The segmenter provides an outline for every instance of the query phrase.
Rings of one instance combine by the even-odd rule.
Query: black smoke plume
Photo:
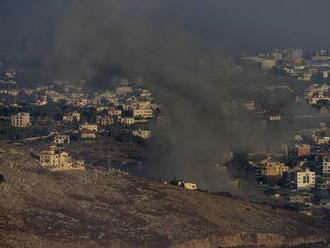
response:
[[[267,47],[323,45],[320,38],[317,42],[310,38],[300,39],[314,22],[325,21],[329,18],[324,8],[318,8],[314,1],[283,1],[285,5],[284,10],[278,1],[252,1],[142,0],[77,0],[59,1],[56,7],[48,1],[31,0],[30,5],[23,1],[13,1],[18,5],[24,2],[30,7],[47,2],[51,8],[31,10],[31,13],[37,13],[44,22],[33,25],[32,34],[25,32],[20,44],[22,56],[30,67],[30,75],[40,78],[63,79],[86,79],[90,87],[110,87],[112,77],[120,76],[131,78],[142,77],[148,86],[158,94],[170,118],[170,125],[156,129],[155,136],[151,149],[147,174],[159,178],[177,177],[190,180],[195,180],[212,190],[227,189],[228,179],[223,169],[215,170],[213,166],[218,163],[233,146],[243,147],[263,145],[270,142],[264,122],[259,117],[242,112],[239,114],[225,113],[226,105],[236,103],[234,95],[239,90],[241,98],[248,97],[251,92],[260,86],[269,83],[267,79],[257,75],[249,75],[234,63],[233,56],[245,51],[256,51]],[[326,34],[321,29],[309,29],[315,36],[325,38]],[[307,11],[319,19],[310,22],[305,20]],[[11,11],[10,4],[1,4]],[[325,16],[320,20],[319,9]],[[293,19],[291,13],[298,17]],[[6,44],[10,44],[9,37]]]

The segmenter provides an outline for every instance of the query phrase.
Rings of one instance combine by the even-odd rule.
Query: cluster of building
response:
[[[303,81],[311,81],[316,79],[329,82],[330,62],[330,53],[329,49],[315,49],[311,50],[296,48],[291,48],[289,49],[275,49],[269,52],[261,53],[257,56],[247,57],[241,58],[240,63],[241,65],[251,71],[258,72],[262,71],[265,72],[272,71],[283,74],[287,75],[295,79]]]
[[[314,85],[310,85],[305,91],[305,97],[310,105],[318,105],[320,108],[320,112],[323,113],[328,113],[328,110],[330,98],[330,86],[325,84],[312,84]]]
[[[303,134],[293,134],[280,152],[264,154],[246,153],[243,157],[242,153],[233,153],[231,159],[230,166],[234,166],[240,164],[238,171],[238,177],[242,180],[246,180],[251,183],[255,182],[263,187],[274,190],[272,196],[280,200],[286,201],[289,204],[299,205],[304,211],[314,208],[325,207],[330,209],[330,153],[329,149],[330,145],[330,129],[322,122],[320,127],[312,130],[302,130]],[[312,213],[308,210],[308,214]]]
[[[269,147],[247,148],[248,152],[244,155],[234,152],[227,167],[236,180],[258,185],[267,193],[271,192],[272,199],[296,207],[303,213],[310,214],[317,208],[330,208],[330,132],[329,126],[330,92],[329,80],[330,64],[330,49],[303,50],[303,49],[292,49],[277,49],[251,57],[244,57],[239,60],[239,65],[250,71],[285,76],[289,80],[266,86],[249,98],[225,105],[224,113],[229,115],[238,108],[254,112],[264,118],[265,122],[260,126],[271,133],[273,128],[284,128],[288,130],[287,125],[295,125],[292,133],[283,138],[284,147]],[[283,105],[275,103],[282,97],[286,102],[287,106],[294,106],[290,111],[284,110]],[[262,99],[260,95],[268,96]]]
[[[309,169],[307,165],[308,160],[312,155],[311,150],[311,146],[306,144],[302,144],[300,145],[296,145],[289,151],[285,151],[290,158],[294,161],[294,164],[290,163],[290,164],[285,163],[286,154],[278,157],[274,156],[272,157],[269,153],[267,158],[260,160],[254,158],[255,154],[249,154],[248,165],[254,172],[255,178],[258,182],[263,184],[268,183],[272,184],[274,183],[288,189],[304,190],[314,188],[315,184],[316,172]],[[291,154],[289,156],[288,152]]]
[[[54,119],[55,124],[49,127],[49,131],[52,145],[40,154],[40,162],[43,167],[53,170],[84,170],[84,162],[72,159],[63,147],[75,141],[75,134],[81,139],[96,139],[114,127],[126,131],[133,137],[144,140],[152,138],[152,133],[148,128],[148,123],[155,121],[164,123],[169,121],[163,116],[159,116],[160,108],[151,92],[138,82],[131,83],[125,79],[120,79],[112,90],[97,92],[86,91],[81,82],[65,82],[59,81],[48,84],[42,84],[21,87],[15,80],[16,72],[8,69],[0,82],[0,101],[3,108],[16,110],[9,115],[1,116],[0,121],[5,120],[10,122],[11,126],[18,130],[31,128],[40,124],[39,116],[32,111],[28,112],[24,106],[34,107],[38,110],[53,104],[63,110],[58,119],[50,114],[47,118]],[[254,181],[276,191],[273,195],[279,198],[286,198],[292,204],[304,204],[308,207],[314,206],[317,202],[326,205],[329,199],[330,185],[330,130],[325,122],[318,127],[299,130],[286,140],[286,145],[281,153],[268,153],[260,159],[256,151],[249,153],[241,171],[247,171]],[[242,67],[254,72],[270,72],[287,76],[298,81],[303,81],[308,85],[304,91],[298,91],[289,83],[267,86],[263,88],[261,93],[267,96],[266,99],[257,98],[260,92],[255,92],[247,99],[233,99],[228,103],[222,104],[224,116],[234,113],[241,113],[241,109],[261,115],[264,119],[263,124],[270,129],[284,123],[290,118],[303,122],[311,117],[284,112],[282,106],[270,103],[275,102],[271,97],[277,94],[281,95],[288,94],[292,105],[307,102],[312,108],[318,107],[321,113],[328,113],[330,97],[329,91],[330,53],[327,49],[307,50],[293,48],[291,49],[277,49],[257,56],[241,58],[239,62]],[[173,179],[169,184],[192,190],[198,189],[196,184]],[[233,154],[231,162],[235,163],[235,154]],[[311,118],[318,118],[315,114]]]
[[[116,88],[115,92],[110,91],[103,93],[101,97],[111,102],[111,106],[105,107],[98,109],[98,114],[96,118],[97,124],[101,126],[106,126],[114,124],[128,125],[133,125],[137,123],[145,123],[152,119],[156,117],[156,112],[159,107],[155,102],[151,94],[148,90],[140,88],[135,88],[127,86],[120,86]]]
[[[77,161],[71,158],[64,148],[79,140],[106,139],[124,134],[132,137],[131,141],[147,140],[151,138],[153,132],[149,130],[151,121],[156,121],[160,108],[151,92],[140,81],[132,82],[122,78],[113,82],[114,88],[104,91],[92,91],[84,87],[84,81],[71,82],[59,81],[48,83],[20,84],[16,79],[17,73],[15,68],[4,68],[0,63],[0,103],[1,109],[0,118],[2,134],[2,138],[8,140],[35,142],[46,139],[50,144],[49,149],[40,153],[40,162],[42,166],[54,170],[77,169],[84,169],[83,161]],[[110,136],[113,130],[117,131],[114,135]]]
[[[18,111],[23,108],[27,106],[46,107],[51,103],[60,106],[66,105],[65,109],[70,109],[73,111],[67,111],[63,113],[62,120],[53,120],[52,117],[44,117],[49,121],[57,121],[57,124],[66,125],[79,125],[79,130],[81,138],[85,139],[90,138],[96,138],[97,132],[111,126],[120,126],[127,127],[141,124],[145,124],[156,118],[160,108],[156,103],[155,99],[150,92],[141,85],[134,83],[130,83],[126,80],[122,80],[115,89],[101,92],[87,92],[79,85],[74,87],[66,82],[55,82],[49,85],[42,85],[27,87],[19,87],[16,82],[11,83],[10,86],[3,87],[0,96],[0,101],[3,107],[16,109],[16,111],[9,116],[2,116],[2,119],[9,119],[12,127],[19,128],[26,128],[33,127],[35,122],[41,118],[26,111]],[[140,128],[132,131],[132,135],[146,139],[151,138],[151,131]],[[92,117],[83,116],[86,109],[92,112]],[[18,94],[13,95],[8,93],[10,88]]]

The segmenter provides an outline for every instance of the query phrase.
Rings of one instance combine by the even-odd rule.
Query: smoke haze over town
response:
[[[22,63],[27,64],[26,77],[32,79],[84,79],[91,88],[106,88],[110,86],[113,78],[119,76],[135,79],[140,77],[156,92],[167,109],[172,122],[170,126],[156,133],[150,152],[148,175],[164,178],[175,176],[207,182],[210,189],[213,180],[209,178],[208,166],[218,163],[233,146],[244,147],[254,144],[266,144],[284,131],[279,130],[270,135],[257,117],[251,119],[243,115],[230,120],[224,116],[223,109],[225,103],[232,101],[234,91],[240,88],[241,98],[248,97],[251,91],[261,83],[266,84],[260,76],[243,74],[232,59],[239,54],[263,49],[267,47],[299,47],[324,46],[328,45],[326,28],[322,25],[329,22],[329,16],[320,14],[329,3],[317,4],[307,0],[305,5],[298,1],[188,1],[164,1],[160,0],[124,1],[109,0],[89,1],[42,1],[33,0],[29,1],[2,1],[0,11],[5,21],[1,23],[2,34],[6,34],[1,42],[1,54],[12,53],[23,58]],[[13,20],[12,15],[15,11],[19,13],[19,18]],[[214,179],[221,185],[223,180]]]

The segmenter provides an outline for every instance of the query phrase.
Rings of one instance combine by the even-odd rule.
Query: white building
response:
[[[79,122],[81,118],[81,116],[79,112],[75,111],[73,112],[65,113],[63,117],[63,121],[67,123],[75,122]]]
[[[152,108],[152,104],[151,101],[137,101],[137,102],[132,105],[136,108],[134,109],[150,109]]]
[[[269,116],[269,121],[281,121],[282,118],[281,115],[273,115]]]
[[[152,132],[151,131],[139,129],[140,130],[133,131],[133,136],[135,136],[140,137],[144,139],[148,139],[151,138],[152,134]]]
[[[110,110],[109,110],[108,114],[113,117],[117,116],[115,117],[121,117],[122,115],[122,110],[118,109],[112,109]]]
[[[136,117],[141,117],[145,119],[148,119],[153,118],[153,110],[151,109],[137,109],[133,110],[133,116]]]
[[[330,139],[330,138],[329,136],[321,137],[316,137],[318,136],[314,137],[314,140],[317,145],[324,145],[329,143]]]
[[[120,95],[132,93],[133,92],[133,88],[128,86],[120,86],[116,88],[116,95]]]
[[[131,125],[135,124],[135,119],[134,118],[124,117],[126,118],[121,118],[120,121],[121,124],[126,125]]]
[[[31,121],[30,114],[28,113],[22,112],[11,116],[11,125],[14,127],[21,127],[19,128],[27,127],[31,126]]]
[[[325,158],[327,157],[323,158],[322,167],[322,173],[325,175],[330,175],[330,162],[329,158]]]
[[[70,137],[69,135],[65,135],[57,134],[54,136],[54,140],[53,140],[55,144],[61,145],[62,144],[69,144],[70,142]]]
[[[84,163],[84,161],[77,160],[73,160],[66,151],[60,149],[55,146],[50,146],[48,150],[45,150],[41,152],[40,157],[40,162],[41,166],[48,168],[52,170],[70,170],[72,169],[85,170]]]
[[[114,118],[112,116],[106,115],[100,115],[96,116],[96,121],[97,125],[104,126],[108,126],[114,124]]]
[[[197,190],[198,189],[197,184],[194,183],[184,182],[183,185],[184,188],[190,190]]]
[[[313,172],[308,169],[305,170],[307,171],[302,171],[296,172],[295,177],[295,185],[297,189],[309,189],[315,187],[315,172]]]

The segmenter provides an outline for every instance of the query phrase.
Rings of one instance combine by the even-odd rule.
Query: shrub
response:
[[[5,176],[1,174],[0,175],[0,184],[5,182]]]

